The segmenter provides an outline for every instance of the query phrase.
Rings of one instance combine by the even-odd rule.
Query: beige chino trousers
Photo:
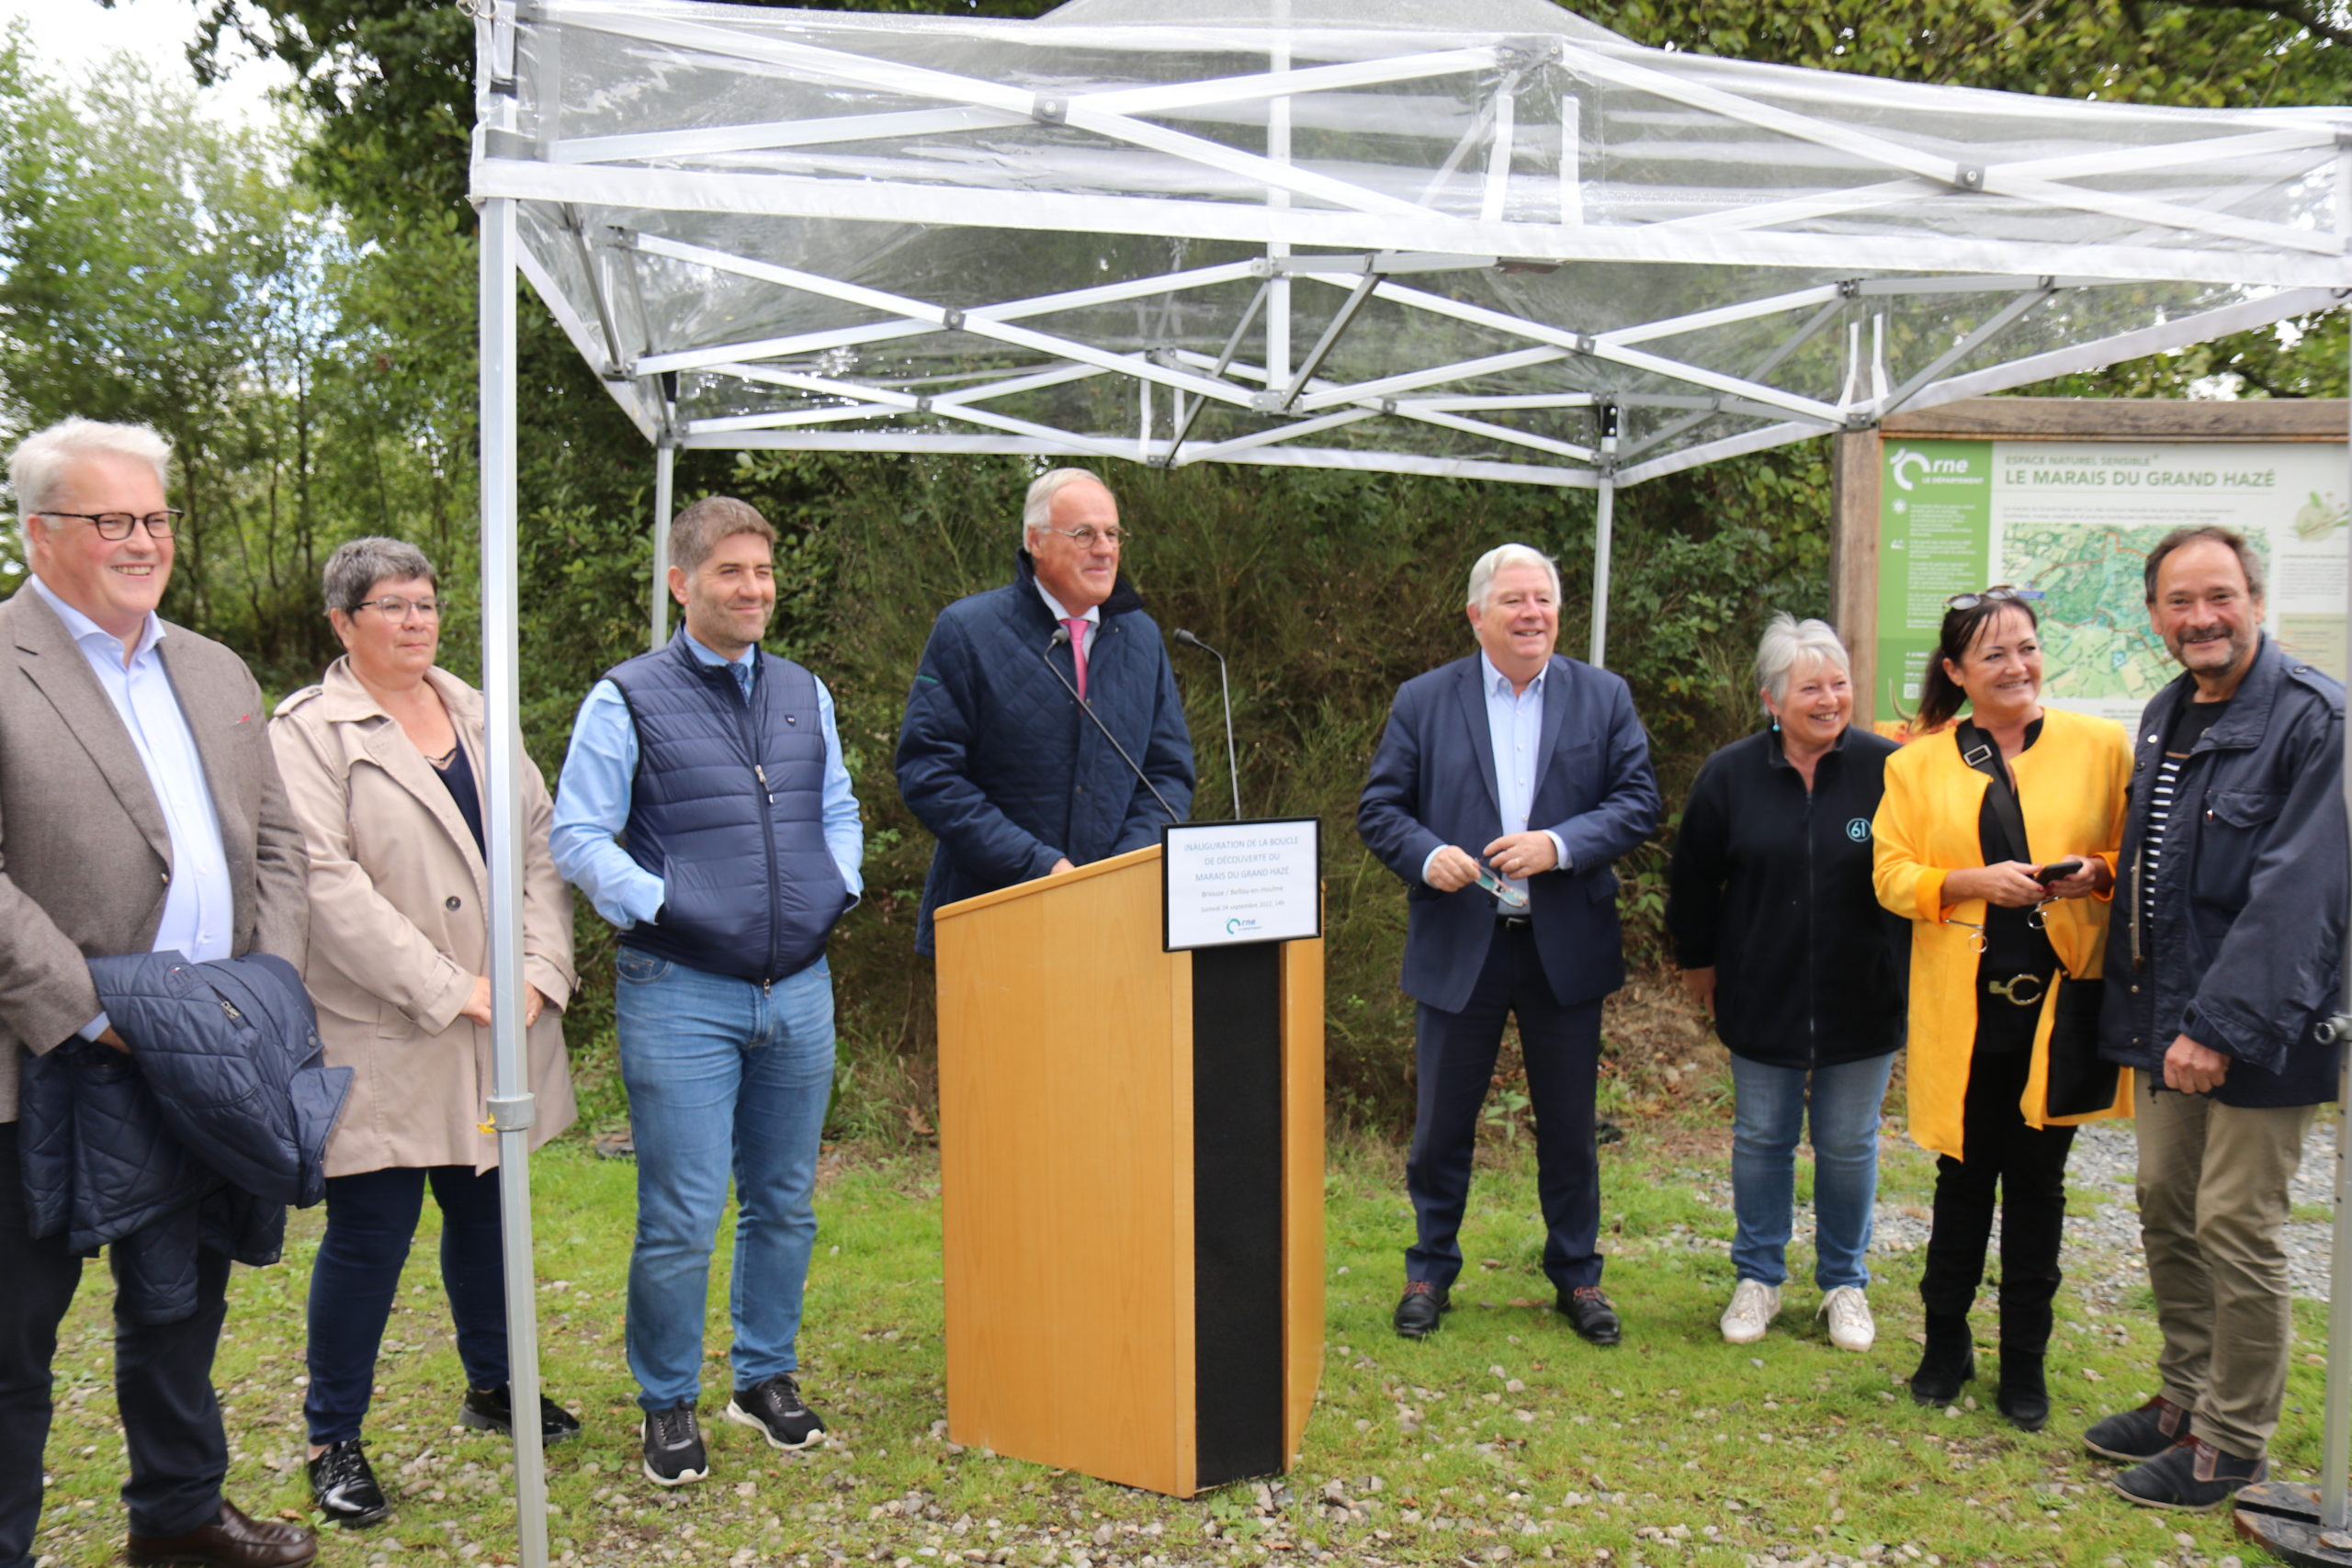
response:
[[[2290,1189],[2317,1106],[2249,1109],[2219,1104],[2211,1096],[2157,1090],[2158,1076],[2137,1075],[2137,1189],[2144,1252],[2164,1338],[2158,1367],[2164,1398],[2192,1412],[2197,1435],[2238,1459],[2263,1459],[2278,1421],[2292,1342],[2290,1282],[2281,1233],[2290,1209]]]

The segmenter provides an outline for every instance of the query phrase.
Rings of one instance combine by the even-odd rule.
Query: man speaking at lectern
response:
[[[917,952],[932,952],[933,913],[941,906],[1157,843],[1162,822],[1188,812],[1195,776],[1189,733],[1160,631],[1118,568],[1125,535],[1112,493],[1091,471],[1064,468],[1045,474],[1029,486],[1012,583],[956,601],[938,615],[911,686],[896,757],[896,773],[906,804],[938,840],[918,914]],[[1140,776],[1105,737],[1106,728],[1140,769]],[[1072,692],[1092,710],[1101,728],[1078,709]]]
[[[1622,1325],[1600,1282],[1598,1171],[1593,1117],[1602,999],[1624,980],[1612,861],[1640,844],[1656,827],[1661,804],[1644,732],[1622,677],[1556,655],[1560,579],[1551,559],[1525,545],[1506,544],[1482,556],[1471,570],[1465,612],[1481,650],[1407,682],[1398,693],[1359,805],[1358,828],[1366,843],[1409,889],[1403,987],[1417,999],[1418,1115],[1406,1174],[1418,1227],[1394,1328],[1416,1339],[1436,1328],[1463,1261],[1457,1238],[1468,1192],[1476,1126],[1507,1017],[1518,1018],[1536,1129],[1540,1194],[1547,1232],[1543,1265],[1576,1332],[1597,1345],[1617,1344]]]

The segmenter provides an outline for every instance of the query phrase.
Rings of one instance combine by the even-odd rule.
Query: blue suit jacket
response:
[[[1367,846],[1408,885],[1409,914],[1402,987],[1418,1000],[1449,1012],[1466,1006],[1494,936],[1498,905],[1475,885],[1446,896],[1422,881],[1422,867],[1432,849],[1450,843],[1476,856],[1503,830],[1479,658],[1476,653],[1409,681],[1399,689],[1359,805],[1357,825]],[[1609,994],[1624,982],[1613,860],[1644,842],[1657,826],[1662,802],[1626,682],[1615,674],[1555,654],[1545,675],[1539,765],[1528,827],[1558,834],[1571,865],[1529,879],[1530,909],[1541,961],[1556,999],[1567,1006]]]

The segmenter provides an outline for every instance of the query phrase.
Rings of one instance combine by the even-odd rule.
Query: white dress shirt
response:
[[[127,729],[164,814],[171,852],[165,902],[152,950],[179,952],[194,963],[230,957],[233,940],[233,888],[213,801],[194,738],[157,649],[166,629],[153,612],[146,615],[127,666],[123,643],[58,596],[36,573],[31,584],[62,619]],[[93,1040],[108,1026],[103,1012],[80,1032]]]

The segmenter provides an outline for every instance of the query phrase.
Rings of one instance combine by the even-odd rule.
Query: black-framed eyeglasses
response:
[[[2002,584],[1989,587],[1981,592],[1958,594],[1948,598],[1944,603],[1947,610],[1969,611],[1986,604],[2040,599],[2042,595],[2040,591]]]
[[[353,610],[372,608],[388,620],[397,623],[405,621],[413,611],[423,620],[437,621],[441,613],[441,602],[436,599],[411,600],[398,595],[388,595],[378,599],[360,602]]]
[[[1120,547],[1127,536],[1127,531],[1117,525],[1101,528],[1089,525],[1082,525],[1072,528],[1056,528],[1049,525],[1041,527],[1040,531],[1063,536],[1073,540],[1082,548],[1091,548],[1099,538],[1115,548]]]
[[[151,537],[159,540],[172,537],[175,525],[186,514],[178,509],[165,509],[160,512],[145,514],[119,512],[93,514],[42,511],[36,513],[45,519],[72,519],[90,522],[101,539],[115,542],[125,540],[130,536],[135,525],[143,525]]]

